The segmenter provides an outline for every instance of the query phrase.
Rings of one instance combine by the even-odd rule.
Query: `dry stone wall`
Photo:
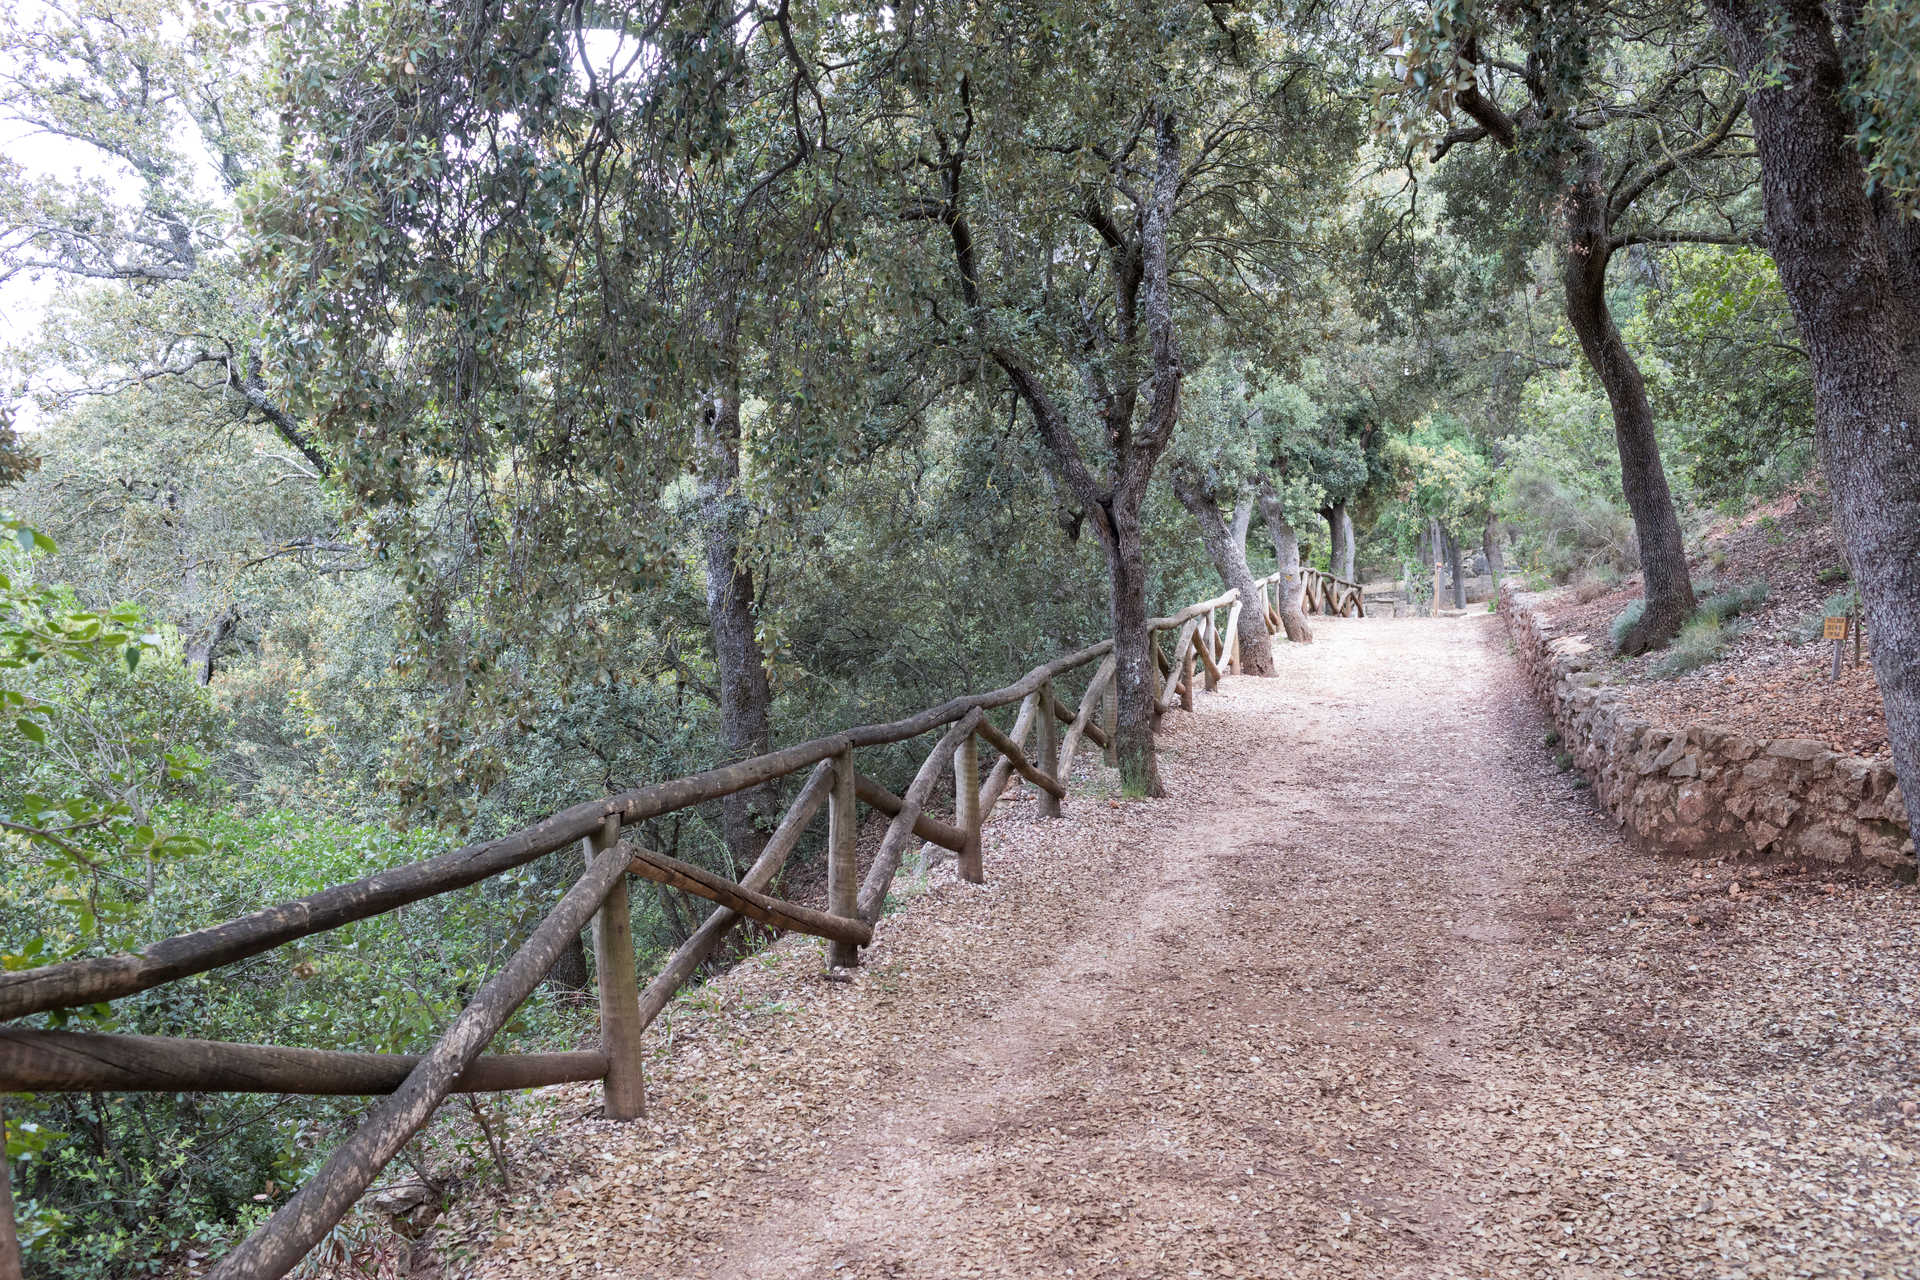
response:
[[[1659,853],[1780,858],[1888,871],[1902,880],[1914,879],[1915,857],[1900,788],[1888,762],[1840,755],[1811,739],[1759,739],[1716,725],[1659,726],[1639,718],[1626,706],[1619,691],[1603,683],[1607,655],[1576,636],[1555,637],[1536,611],[1534,596],[1508,595],[1502,602],[1506,626],[1528,681],[1545,707],[1572,762],[1589,781],[1605,809],[1641,847]]]

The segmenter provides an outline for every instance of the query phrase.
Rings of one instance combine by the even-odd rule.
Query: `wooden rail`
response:
[[[1336,577],[1328,572],[1313,568],[1301,570],[1305,585],[1302,602],[1306,612],[1340,616],[1365,616],[1363,590],[1360,584]]]
[[[962,880],[984,881],[980,829],[1016,774],[1034,787],[1041,816],[1058,816],[1076,754],[1085,740],[1111,751],[1115,714],[1113,642],[1105,641],[1036,668],[1005,689],[962,697],[898,721],[856,728],[727,766],[574,806],[515,833],[402,866],[127,953],[0,974],[0,1022],[118,998],[214,969],[312,935],[479,882],[579,842],[588,868],[425,1055],[368,1054],[182,1039],[0,1027],[0,1094],[31,1091],[221,1091],[384,1096],[309,1182],[208,1273],[212,1280],[275,1280],[289,1272],[340,1219],[449,1094],[601,1080],[607,1116],[631,1120],[645,1108],[640,1035],[743,918],[827,939],[829,965],[857,965],[910,843],[918,839],[954,852]],[[624,827],[804,771],[808,774],[756,863],[736,882],[623,839]],[[575,936],[592,925],[602,1036],[596,1052],[488,1056],[482,1052]],[[1165,678],[1155,709],[1194,706],[1196,662],[1208,689],[1239,666],[1238,618],[1256,606],[1274,634],[1273,576],[1257,581],[1258,604],[1232,591],[1149,623],[1153,658]],[[673,885],[719,905],[643,990],[638,987],[627,894],[629,874]],[[824,912],[782,901],[766,893],[822,807],[828,809],[828,906]],[[855,768],[855,750],[909,740],[943,730],[904,794],[897,796]],[[887,816],[889,824],[865,877],[859,878],[854,845],[860,803]],[[1357,586],[1308,570],[1310,608],[1359,609]],[[0,1179],[0,1277],[19,1274],[18,1247],[6,1183]],[[951,823],[926,811],[947,769],[956,771],[956,810]],[[1059,680],[1096,663],[1072,710],[1060,698]],[[982,782],[978,754],[982,742],[999,757]],[[988,714],[1016,703],[1013,723],[1003,731]],[[1159,644],[1163,633],[1176,637],[1170,655]]]

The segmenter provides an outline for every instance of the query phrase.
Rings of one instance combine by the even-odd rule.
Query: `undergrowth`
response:
[[[1637,624],[1644,613],[1645,607],[1644,599],[1633,600],[1615,616],[1610,623],[1609,630],[1613,650],[1617,653],[1622,649],[1627,633]]]
[[[1860,604],[1857,587],[1850,587],[1845,591],[1833,594],[1826,598],[1818,610],[1802,616],[1795,625],[1794,631],[1796,639],[1803,644],[1823,639],[1823,625],[1826,617],[1845,615],[1858,610]]]

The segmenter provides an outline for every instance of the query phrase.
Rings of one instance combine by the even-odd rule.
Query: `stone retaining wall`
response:
[[[1783,858],[1888,870],[1901,879],[1913,879],[1915,862],[1901,791],[1888,762],[1839,755],[1816,739],[1757,739],[1717,725],[1658,726],[1636,716],[1603,680],[1607,654],[1575,637],[1553,637],[1526,596],[1509,594],[1501,603],[1505,622],[1525,675],[1546,709],[1567,751],[1606,809],[1639,846],[1658,853]]]

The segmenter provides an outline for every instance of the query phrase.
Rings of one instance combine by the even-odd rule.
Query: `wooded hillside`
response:
[[[482,0],[221,7],[152,0],[70,0],[0,15],[0,296],[8,372],[0,448],[0,962],[8,973],[121,953],[527,827],[555,813],[1003,687],[1062,655],[1111,644],[1113,718],[1084,714],[1131,796],[1162,792],[1154,739],[1179,678],[1155,660],[1216,662],[1271,679],[1273,644],[1316,644],[1309,606],[1406,615],[1498,606],[1502,589],[1563,584],[1607,606],[1614,649],[1657,685],[1734,650],[1768,591],[1862,616],[1871,675],[1823,733],[1886,751],[1920,817],[1920,114],[1913,18],[1896,0],[1615,5],[1243,3],[581,5]],[[100,1091],[7,1096],[6,1155],[28,1276],[123,1277],[220,1253],[306,1181],[363,1108],[348,1099]],[[572,842],[498,876],[150,990],[16,1018],[0,1030],[105,1032],[421,1055],[590,867]],[[744,884],[810,775],[801,769],[633,823],[653,873],[626,910],[642,974],[690,943],[714,905],[689,885]],[[603,967],[575,928],[491,1053],[581,1052]],[[495,1102],[469,1096],[401,1154],[425,1179],[502,1177]],[[1810,553],[1792,581],[1705,575],[1702,556],[1783,502]],[[864,803],[957,810],[951,781],[912,788],[946,722],[863,755]],[[763,893],[825,910],[826,836],[813,831]],[[1039,701],[1040,742],[1068,732],[1092,665]],[[1231,637],[1151,622],[1232,591]],[[702,964],[747,956],[772,933],[758,916]],[[1357,586],[1308,600],[1309,570]]]

